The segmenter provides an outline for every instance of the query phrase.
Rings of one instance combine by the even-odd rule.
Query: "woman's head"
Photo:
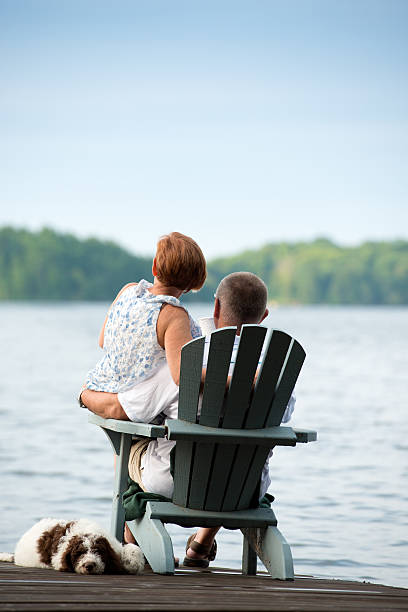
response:
[[[206,262],[203,254],[199,246],[192,238],[177,232],[173,232],[169,234],[161,237],[158,243],[155,260],[155,270],[157,279],[166,286],[173,287],[186,291],[195,290],[199,290],[204,284],[206,277]]]

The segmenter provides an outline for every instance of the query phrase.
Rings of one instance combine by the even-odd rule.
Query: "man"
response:
[[[150,423],[159,420],[177,418],[178,400],[178,387],[174,382],[165,363],[156,374],[125,392],[117,394],[85,390],[82,394],[82,402],[88,409],[105,418],[112,418]],[[239,335],[243,324],[257,324],[263,321],[268,314],[267,305],[267,289],[265,283],[254,274],[247,272],[237,272],[229,275],[220,282],[215,295],[213,318],[215,327],[237,326],[237,335],[231,359],[230,375],[232,373],[239,344]],[[171,499],[173,492],[173,480],[170,473],[170,453],[175,443],[164,439],[139,442],[132,447],[129,462],[129,475],[143,490],[163,495]],[[214,537],[218,529],[201,528],[189,540],[184,563],[188,565],[206,567],[215,555]],[[265,493],[270,483],[268,467],[266,462],[262,477],[261,496]],[[289,420],[296,400],[292,397],[283,418],[284,422]],[[209,338],[207,338],[204,356],[203,368],[205,368],[209,350]],[[131,537],[130,531],[126,530],[126,539]]]

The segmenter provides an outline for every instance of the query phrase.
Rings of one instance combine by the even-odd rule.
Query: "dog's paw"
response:
[[[123,545],[121,555],[121,559],[123,566],[124,570],[128,573],[133,574],[140,574],[143,572],[145,561],[144,556],[140,548],[134,544],[131,543]]]

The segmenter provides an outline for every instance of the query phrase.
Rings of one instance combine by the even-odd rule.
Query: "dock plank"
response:
[[[293,582],[284,582],[272,579],[266,574],[260,574],[255,577],[243,576],[237,571],[215,568],[203,571],[197,571],[180,568],[174,576],[160,576],[147,571],[141,576],[120,575],[84,576],[47,570],[17,567],[11,564],[0,563],[0,608],[2,612],[23,612],[92,611],[163,610],[167,611],[182,610],[254,610],[289,611],[298,610],[323,612],[336,610],[349,611],[380,612],[398,610],[408,610],[408,590],[369,583],[296,577]]]

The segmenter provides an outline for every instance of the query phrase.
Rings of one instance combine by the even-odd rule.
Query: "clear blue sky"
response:
[[[46,225],[82,236],[110,237],[136,253],[152,254],[158,235],[175,229],[195,236],[209,257],[259,246],[270,241],[308,239],[323,235],[348,245],[367,239],[408,238],[408,2],[404,0],[215,0],[0,0],[0,223],[36,229]]]

